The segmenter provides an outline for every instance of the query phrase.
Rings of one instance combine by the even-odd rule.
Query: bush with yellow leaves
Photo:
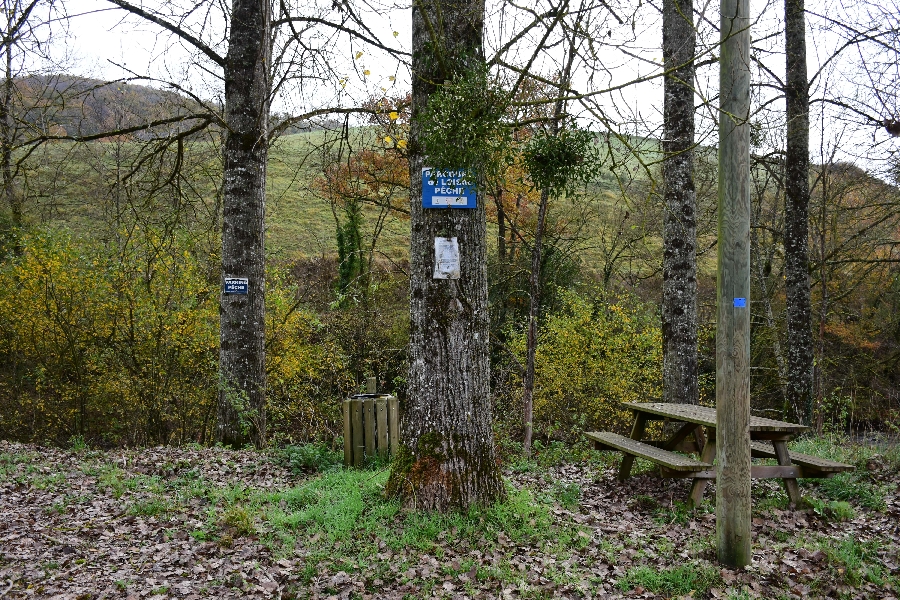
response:
[[[618,298],[597,290],[591,295],[565,291],[562,295],[563,309],[546,317],[539,330],[539,342],[535,359],[535,430],[538,436],[575,438],[581,430],[607,430],[627,433],[632,419],[629,411],[623,410],[619,403],[655,400],[661,396],[661,332],[657,318],[652,309],[643,305],[635,298]],[[516,337],[514,350],[524,365],[526,338],[524,333]],[[521,399],[521,386],[517,386],[518,394]]]
[[[34,232],[21,236],[19,252],[0,260],[0,438],[63,445],[76,436],[94,445],[211,443],[216,417],[219,310],[219,278],[208,252],[193,246],[191,240],[133,228],[122,247],[112,248],[96,242],[76,241],[59,232]],[[350,388],[339,347],[327,339],[313,315],[297,304],[295,290],[273,269],[267,291],[267,353],[269,424],[276,438],[299,441],[334,436],[340,401]]]

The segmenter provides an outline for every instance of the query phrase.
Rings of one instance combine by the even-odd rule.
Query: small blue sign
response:
[[[438,171],[426,166],[422,171],[422,207],[427,208],[476,208],[476,200],[477,196],[474,182],[475,178],[473,172],[464,170]]]
[[[249,282],[248,278],[225,278],[224,283],[224,294],[230,295],[234,294],[241,295],[248,295]]]
[[[734,299],[733,303],[734,307],[742,308],[746,308],[747,304],[747,299],[745,298],[734,298]]]

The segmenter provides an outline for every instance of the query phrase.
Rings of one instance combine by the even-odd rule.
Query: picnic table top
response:
[[[717,427],[716,408],[688,404],[666,403],[623,403],[622,405],[631,410],[674,420],[693,423],[712,428]],[[774,432],[790,434],[798,434],[809,428],[803,425],[759,417],[751,416],[749,426],[751,432]]]

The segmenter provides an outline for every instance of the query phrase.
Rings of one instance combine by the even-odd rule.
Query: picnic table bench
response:
[[[634,459],[638,457],[659,464],[662,477],[693,478],[689,501],[693,506],[700,503],[707,481],[716,479],[716,470],[713,464],[715,454],[716,409],[708,407],[683,404],[661,403],[625,403],[622,405],[632,411],[635,417],[630,438],[610,432],[586,432],[586,436],[593,441],[596,449],[620,451],[623,455],[618,477],[622,482],[630,476]],[[830,477],[839,472],[854,470],[854,466],[787,450],[787,440],[806,430],[806,426],[766,418],[750,416],[751,457],[777,459],[778,466],[751,465],[751,477],[759,479],[778,478],[783,480],[791,503],[795,505],[801,501],[797,479]],[[682,424],[668,440],[643,440],[647,421],[661,420]],[[698,461],[681,453],[698,453]]]

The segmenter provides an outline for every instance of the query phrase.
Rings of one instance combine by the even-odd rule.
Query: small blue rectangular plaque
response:
[[[747,306],[747,299],[745,298],[734,298],[733,304],[735,306],[733,307],[744,308]]]
[[[476,208],[476,189],[474,183],[475,178],[473,173],[465,170],[439,171],[426,166],[422,171],[422,207],[427,208]]]
[[[224,283],[224,293],[229,295],[233,294],[248,295],[249,282],[248,278],[225,278]]]

